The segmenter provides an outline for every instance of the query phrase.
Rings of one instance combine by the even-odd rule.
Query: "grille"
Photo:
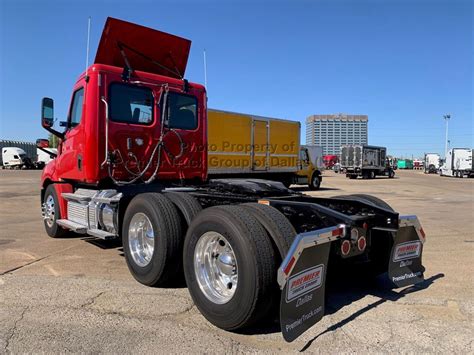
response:
[[[68,205],[68,220],[87,226],[88,209],[88,205],[83,205],[69,200]]]

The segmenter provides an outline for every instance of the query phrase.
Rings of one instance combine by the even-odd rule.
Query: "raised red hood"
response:
[[[181,78],[185,72],[191,44],[189,40],[156,30],[128,22],[109,17],[106,22],[101,38],[94,63],[98,63],[120,67],[125,67],[125,62],[121,53],[120,46],[121,45],[129,62],[131,69],[154,73],[176,78]]]

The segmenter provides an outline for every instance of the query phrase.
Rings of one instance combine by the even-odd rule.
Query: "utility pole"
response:
[[[451,116],[450,114],[445,114],[447,115],[443,115],[443,117],[446,123],[446,129],[445,146],[445,159],[448,151],[448,123]]]

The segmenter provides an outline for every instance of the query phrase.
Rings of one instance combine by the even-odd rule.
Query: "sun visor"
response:
[[[110,65],[120,67],[126,67],[126,61],[123,52],[132,70],[144,71],[176,78],[183,78],[185,72],[191,44],[189,40],[139,25],[109,17],[106,22],[99,44],[96,56],[94,63]]]

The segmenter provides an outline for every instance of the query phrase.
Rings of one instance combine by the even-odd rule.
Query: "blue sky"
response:
[[[450,132],[451,146],[473,147],[473,6],[471,0],[329,1],[114,1],[50,1],[0,0],[0,138],[31,140],[48,135],[39,125],[40,101],[43,96],[55,98],[56,117],[65,119],[73,83],[85,67],[87,17],[92,16],[91,55],[93,59],[106,17],[112,16],[185,37],[193,41],[186,76],[190,81],[204,83],[203,48],[207,51],[209,107],[297,120],[304,122],[308,115],[334,113],[365,114],[369,115],[369,144],[387,146],[391,154],[408,157],[420,155],[428,151],[443,152],[445,127],[442,115],[451,113]]]

